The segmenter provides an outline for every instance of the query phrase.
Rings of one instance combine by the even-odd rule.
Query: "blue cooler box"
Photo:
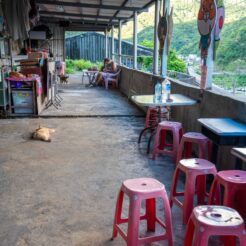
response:
[[[20,113],[33,114],[33,92],[29,90],[12,90],[13,106],[16,107],[20,106],[22,107],[24,108],[18,108],[14,108],[14,113]],[[28,108],[25,108],[23,107],[27,107]]]

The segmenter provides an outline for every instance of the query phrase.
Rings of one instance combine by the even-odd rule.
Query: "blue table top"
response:
[[[210,130],[216,134],[222,136],[246,136],[246,124],[244,124],[229,118],[201,118],[197,121],[201,123],[202,127],[203,126]]]

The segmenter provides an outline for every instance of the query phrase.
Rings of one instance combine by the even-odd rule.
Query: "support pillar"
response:
[[[119,58],[118,56],[119,61],[118,62],[120,66],[122,62],[122,20],[120,20],[119,23],[119,29],[118,36],[119,48],[119,53],[118,51]]]
[[[138,44],[137,35],[138,30],[137,21],[137,17],[138,15],[136,11],[134,12],[133,29],[133,46],[134,44],[133,49],[133,68],[136,69],[137,69],[137,42]]]
[[[167,64],[168,58],[167,43],[168,43],[167,40],[167,36],[165,40],[164,47],[162,57],[161,71],[161,75],[162,77],[166,77],[167,75]],[[170,13],[170,0],[164,0],[163,3],[163,15],[164,15],[166,11],[168,16]]]
[[[108,32],[109,31],[105,30],[105,57],[108,57]]]
[[[114,59],[114,26],[112,26],[111,33],[111,57],[113,61]]]
[[[160,4],[160,0],[155,0],[155,15],[154,32],[154,45],[153,68],[153,74],[158,74],[159,70],[158,63],[159,54],[158,49],[159,40],[158,39],[158,26],[159,20]]]
[[[214,62],[213,58],[214,54],[214,39],[215,29],[214,27],[211,33],[211,41],[210,45],[208,49],[207,64],[207,78],[206,85],[205,89],[212,89],[212,79],[214,66]]]

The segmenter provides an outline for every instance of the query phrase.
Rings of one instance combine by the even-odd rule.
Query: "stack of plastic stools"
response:
[[[186,225],[191,214],[193,208],[194,200],[195,195],[197,195],[197,204],[205,204],[205,198],[209,196],[206,191],[206,175],[210,174],[215,176],[217,172],[215,165],[208,161],[204,159],[182,159],[177,166],[174,174],[172,186],[170,194],[170,202],[171,208],[174,202],[177,205],[182,208],[183,212],[183,223]],[[181,170],[185,175],[185,186],[184,191],[180,192],[176,191]],[[183,195],[183,203],[177,198]]]
[[[126,242],[128,246],[136,246],[157,241],[167,240],[169,246],[173,245],[173,236],[172,231],[171,212],[170,207],[165,188],[163,184],[156,180],[151,178],[140,178],[136,179],[130,179],[123,182],[119,193],[116,207],[112,238],[113,239],[117,236],[118,232]],[[147,231],[151,232],[155,232],[157,222],[163,229],[164,227],[164,232],[152,235],[152,234],[145,237],[139,236],[140,222],[142,220],[147,220]],[[164,208],[164,214],[165,222],[156,216],[156,198],[161,198],[163,202]],[[129,213],[127,218],[121,218],[124,196],[125,193],[129,198]],[[146,212],[143,216],[140,213],[142,201],[146,201]],[[123,223],[127,223],[128,227],[126,234],[121,227]]]
[[[183,134],[183,131],[182,124],[178,122],[166,121],[164,121],[159,123],[157,129],[155,137],[154,145],[153,149],[152,158],[154,160],[156,156],[156,154],[160,153],[170,155],[172,156],[175,162],[176,162],[177,154],[179,146],[180,140]],[[166,133],[168,132],[172,132],[172,139],[173,137],[172,144],[170,144],[166,143]],[[166,147],[172,148],[170,149],[166,149]]]
[[[158,118],[157,114],[158,112],[158,108],[154,107],[149,107],[146,114],[145,125],[144,129],[145,128],[147,128],[151,127],[155,128],[157,126],[158,122]],[[167,111],[164,107],[163,109],[162,107],[160,115],[162,121],[163,120],[167,118]]]
[[[222,171],[218,172],[213,182],[210,193],[209,198],[209,204],[222,205],[230,207],[236,209],[243,217],[246,216],[246,206],[244,202],[240,202],[241,200],[245,201],[246,187],[246,171],[238,170],[224,170],[226,171]],[[220,193],[220,187],[223,186],[224,188],[224,192],[223,199],[221,202],[220,196],[217,194]]]
[[[178,152],[177,161],[177,165],[179,161],[184,158],[191,158],[192,156],[192,144],[197,144],[198,146],[198,152],[199,150],[198,156],[199,158],[206,159],[210,160],[211,152],[211,141],[205,136],[201,133],[195,132],[186,132],[182,137],[179,148]]]
[[[157,108],[153,107],[149,107],[146,114],[145,123],[145,127],[143,128],[156,127],[157,123],[158,125],[157,120],[156,114],[157,112]]]
[[[224,245],[236,246],[236,239],[232,242],[229,238],[239,237],[240,245],[242,246],[246,245],[246,240],[245,233],[244,222],[242,218],[237,211],[231,208],[226,207],[222,206],[212,206],[207,205],[195,207],[192,213],[188,223],[184,242],[184,246],[207,246],[209,241],[209,237],[214,236],[222,236],[223,239],[225,235],[230,244],[226,243]]]

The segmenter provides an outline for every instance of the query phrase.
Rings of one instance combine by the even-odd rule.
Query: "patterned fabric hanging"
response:
[[[158,31],[159,47],[159,55],[161,56],[163,54],[163,50],[165,42],[165,41],[167,34],[168,29],[167,14],[167,10],[164,15],[160,17],[158,25]]]
[[[215,0],[201,0],[200,9],[199,8],[198,19],[198,30],[200,34],[201,38],[200,37],[199,47],[201,51],[201,58],[202,62],[201,69],[201,73],[200,90],[204,90],[206,86],[207,76],[207,68],[206,61],[208,53],[208,49],[210,45],[211,41],[211,33],[215,25],[216,19],[216,15],[217,9],[216,5]]]
[[[171,11],[168,17],[168,42],[167,47],[167,51],[168,53],[171,45],[171,41],[173,32],[173,8],[172,6]]]
[[[201,0],[201,3],[198,15],[198,30],[201,36],[200,42],[199,46],[201,50],[201,58],[206,60],[207,56],[208,48],[209,48],[211,41],[211,33],[214,27],[216,19],[216,12],[217,10],[215,0]]]
[[[222,0],[217,0],[217,18],[215,26],[215,31],[214,54],[214,60],[216,56],[216,52],[218,48],[220,41],[220,37],[221,31],[223,27],[225,18],[225,12],[224,1]]]

